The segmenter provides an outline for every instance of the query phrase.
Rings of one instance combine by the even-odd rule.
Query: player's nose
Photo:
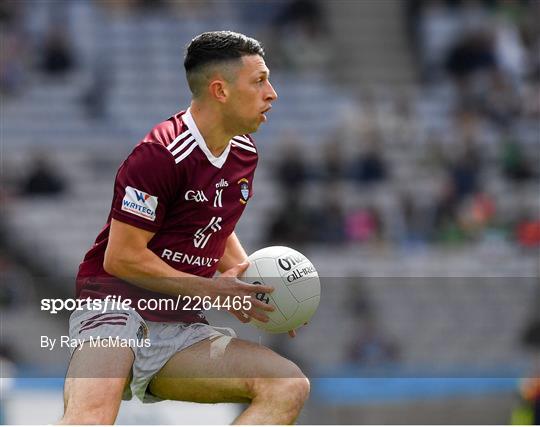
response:
[[[271,84],[268,81],[268,86],[269,90],[267,96],[266,95],[266,100],[271,102],[277,100],[278,96],[277,93]]]

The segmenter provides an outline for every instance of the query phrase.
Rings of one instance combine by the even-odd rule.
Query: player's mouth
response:
[[[265,122],[267,121],[266,113],[267,113],[271,110],[272,106],[271,105],[267,108],[261,111],[262,121]]]

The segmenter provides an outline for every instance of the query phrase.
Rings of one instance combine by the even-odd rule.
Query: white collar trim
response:
[[[182,118],[187,127],[197,142],[199,146],[211,164],[218,168],[222,168],[222,167],[226,161],[231,148],[231,143],[229,143],[223,152],[219,157],[214,156],[209,149],[205,141],[197,127],[195,123],[191,114],[190,107],[184,114]]]

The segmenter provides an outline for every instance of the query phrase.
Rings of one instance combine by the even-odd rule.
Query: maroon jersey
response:
[[[215,274],[218,262],[224,253],[227,239],[233,231],[252,193],[253,178],[258,159],[256,149],[250,135],[235,136],[221,155],[216,158],[209,150],[188,109],[175,115],[157,126],[137,145],[118,170],[115,181],[113,200],[107,223],[80,265],[77,280],[77,298],[103,298],[109,295],[132,299],[132,307],[137,308],[136,302],[141,299],[175,298],[146,290],[116,278],[106,273],[103,267],[104,255],[108,240],[111,218],[154,233],[147,247],[169,265],[180,271],[204,277],[211,277]],[[151,321],[200,322],[205,318],[201,312],[176,310],[139,310],[142,317]]]

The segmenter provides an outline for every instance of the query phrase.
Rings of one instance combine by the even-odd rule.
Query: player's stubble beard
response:
[[[225,131],[233,136],[239,135],[250,134],[256,132],[262,122],[258,118],[249,118],[243,117],[237,114],[229,114],[228,112],[223,115],[223,124]],[[234,112],[239,110],[234,107],[235,106],[231,106],[228,111]]]

